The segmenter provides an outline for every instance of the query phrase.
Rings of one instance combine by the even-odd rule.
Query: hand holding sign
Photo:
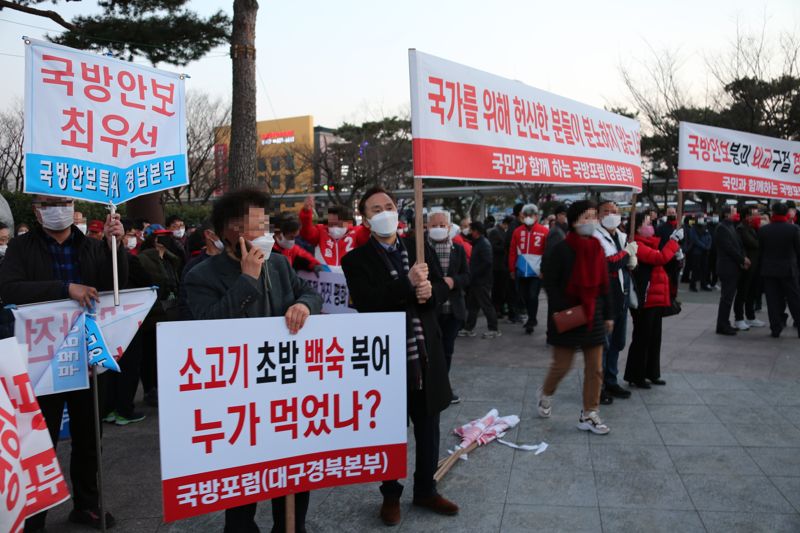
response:
[[[107,215],[104,228],[104,234],[109,245],[113,251],[112,238],[113,237],[117,238],[117,245],[120,245],[122,242],[121,238],[124,236],[125,232],[124,228],[120,220],[120,214],[114,213]]]
[[[100,302],[98,291],[93,287],[75,283],[69,283],[68,288],[68,292],[69,298],[75,300],[83,307],[89,308],[93,306],[95,301]]]

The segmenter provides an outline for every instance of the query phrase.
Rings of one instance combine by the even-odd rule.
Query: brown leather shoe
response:
[[[400,501],[399,497],[393,497],[385,496],[380,511],[380,517],[383,523],[388,526],[394,526],[399,524],[401,520]]]
[[[460,508],[455,504],[438,494],[428,498],[414,498],[413,504],[417,506],[426,508],[438,514],[453,516],[458,514]]]

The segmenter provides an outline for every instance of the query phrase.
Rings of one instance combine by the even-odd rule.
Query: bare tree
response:
[[[24,127],[22,102],[17,101],[9,110],[0,112],[0,189],[7,190],[11,188],[9,184],[13,184],[13,190],[21,189],[24,173],[23,131]]]
[[[204,92],[191,91],[187,93],[186,102],[187,153],[189,176],[189,186],[164,191],[165,199],[180,203],[184,200],[206,203],[211,196],[223,184],[215,169],[214,150],[216,139],[215,130],[228,124],[230,119],[231,104],[223,98],[216,98]]]

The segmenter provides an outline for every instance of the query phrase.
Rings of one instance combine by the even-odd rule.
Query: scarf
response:
[[[609,285],[609,278],[603,248],[597,239],[590,237],[586,238],[579,236],[575,231],[570,231],[567,235],[565,240],[576,255],[571,275],[566,288],[566,294],[574,301],[580,301],[587,318],[587,329],[591,330],[593,326],[596,301],[599,295],[608,291]]]
[[[407,362],[408,379],[414,390],[423,390],[423,378],[422,367],[427,361],[427,356],[423,326],[416,312],[415,306],[413,304],[406,310],[406,328]],[[393,280],[398,280],[400,276],[388,256],[388,252],[384,248],[375,238],[371,236],[370,241],[383,261]],[[395,245],[401,254],[404,273],[407,275],[410,269],[408,253],[399,237]]]
[[[443,275],[447,277],[449,268],[451,251],[452,245],[449,238],[444,241],[438,242],[437,241],[429,240],[435,251],[439,260]],[[439,310],[439,314],[448,314],[452,312],[451,305],[448,297],[448,300],[442,303]]]
[[[775,223],[784,222],[788,222],[790,216],[786,215],[774,215],[774,213],[771,217],[771,222]]]

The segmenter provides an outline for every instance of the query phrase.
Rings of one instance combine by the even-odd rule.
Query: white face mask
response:
[[[621,221],[621,216],[617,214],[609,214],[602,218],[601,222],[603,227],[609,230],[616,229],[620,225]]]
[[[462,235],[466,237],[469,236],[470,232],[470,231],[469,227],[461,229],[461,231]]]
[[[265,255],[265,260],[269,259],[270,253],[274,245],[274,239],[271,233],[268,232],[263,235],[259,237],[252,241],[252,244],[263,251]]]
[[[185,234],[185,228],[179,228],[181,229],[173,230],[172,233],[175,238],[182,239]]]
[[[575,231],[580,235],[586,237],[592,236],[596,228],[596,223],[592,222],[582,224],[575,224]]]
[[[341,227],[329,227],[328,230],[329,235],[335,240],[341,239],[347,232],[347,228]]]
[[[448,239],[449,235],[448,229],[443,227],[434,227],[429,229],[429,235],[432,240],[438,242],[442,242]]]
[[[58,206],[42,207],[38,209],[42,219],[42,226],[47,229],[53,231],[61,231],[71,226],[73,222],[74,207],[71,205],[67,206]]]
[[[8,245],[4,244],[5,245],[0,245],[0,257],[4,256],[6,254],[7,248]]]
[[[527,226],[531,226],[533,225],[535,221],[534,218],[530,217],[526,217],[523,219],[523,223]]]
[[[398,213],[395,211],[383,211],[369,218],[370,230],[378,236],[386,238],[392,236],[397,232],[398,220]]]
[[[21,236],[27,233],[29,231],[25,230],[22,230],[17,233],[17,236]]]
[[[76,224],[77,228],[84,234],[86,234],[87,230],[87,224],[83,223],[78,223],[80,224]]]
[[[128,236],[126,240],[126,247],[129,249],[133,249],[136,247],[137,243],[137,238],[134,236]]]
[[[451,239],[455,238],[459,233],[460,230],[458,225],[452,224],[450,228],[449,235]]]
[[[224,244],[221,240],[217,239],[218,240],[214,240],[213,243],[216,249],[220,251],[220,252],[224,250]]]
[[[295,244],[295,240],[293,239],[278,239],[277,242],[281,248],[286,249],[291,249]]]

